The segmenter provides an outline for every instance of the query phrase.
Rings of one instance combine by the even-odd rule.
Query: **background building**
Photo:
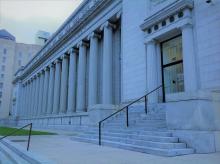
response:
[[[50,37],[50,33],[45,31],[41,31],[41,30],[37,32],[35,37],[35,41],[37,45],[44,45],[49,38]]]
[[[0,118],[3,118],[8,117],[12,96],[11,98],[12,88],[12,83],[14,76],[15,72],[22,66],[23,66],[38,52],[41,47],[42,46],[36,45],[26,44],[20,43],[16,43],[16,38],[7,31],[3,29],[1,30],[0,31]]]

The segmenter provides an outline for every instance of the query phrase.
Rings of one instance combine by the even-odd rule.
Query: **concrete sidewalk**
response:
[[[198,164],[196,163],[203,164],[219,164],[220,160],[220,153],[206,154],[196,154],[183,156],[173,157],[163,157],[141,153],[124,150],[115,148],[100,146],[92,144],[87,143],[77,142],[70,140],[70,134],[59,134],[61,135],[41,136],[32,136],[31,140],[30,151],[36,153],[49,159],[54,161],[58,164]],[[18,136],[20,137],[11,137],[13,140],[17,139],[21,141],[28,138]],[[25,147],[27,142],[15,142]]]

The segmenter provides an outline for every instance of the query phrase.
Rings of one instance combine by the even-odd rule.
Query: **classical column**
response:
[[[30,116],[33,116],[34,100],[35,88],[35,75],[32,79],[31,88],[31,99],[30,112]]]
[[[86,111],[86,48],[87,44],[86,43],[82,41],[79,45],[78,43],[79,51],[79,55],[78,70],[77,87],[77,98],[76,111],[79,112]]]
[[[44,85],[43,98],[43,110],[42,115],[45,115],[47,110],[47,105],[48,95],[47,96],[48,92],[49,76],[49,68],[47,67],[43,70],[45,70]]]
[[[40,82],[40,73],[37,73],[36,84],[37,82],[36,89],[35,102],[34,112],[34,116],[36,116],[38,112],[38,108],[39,96]]]
[[[54,90],[54,86],[55,72],[55,68],[53,63],[51,63],[50,66],[50,73],[49,78],[50,76],[49,83],[49,87],[48,98],[48,102],[47,106],[48,110],[47,109],[47,114],[51,114],[53,110],[53,104]]]
[[[24,111],[23,116],[26,116],[27,110],[27,82],[25,82],[25,93],[23,101],[24,107]]]
[[[43,95],[44,91],[43,93],[44,85],[44,79],[45,75],[44,70],[41,71],[40,82],[40,86],[39,90],[40,89],[39,93],[39,97],[38,101],[39,99],[38,110],[38,115],[42,115],[41,114],[43,110]]]
[[[196,71],[195,54],[194,47],[193,28],[191,24],[187,24],[187,25],[182,26],[182,37],[183,55],[183,60],[184,78],[184,90],[187,91],[193,91],[197,90],[197,78]]]
[[[31,115],[31,112],[32,100],[33,86],[33,80],[31,77],[29,85],[29,93],[28,102],[29,100],[28,109],[28,117],[32,116]]]
[[[60,59],[56,59],[55,64],[56,62],[55,67],[55,77],[54,92],[53,107],[53,112],[54,114],[58,114],[59,113],[60,105],[60,91],[61,75],[61,63]]]
[[[76,78],[77,80],[76,71],[77,71],[76,64],[76,56],[78,52],[76,49],[72,48],[69,53],[70,54],[69,65],[69,74],[68,91],[68,102],[67,113],[70,113],[75,112],[76,98]]]
[[[104,35],[103,52],[103,88],[102,93],[103,91],[102,98],[102,103],[105,104],[112,104],[113,102],[112,96],[113,92],[112,91],[113,87],[112,80],[113,72],[112,74],[113,65],[112,67],[113,61],[113,53],[112,49],[113,49],[112,45],[113,39],[113,31],[114,25],[108,22],[106,22],[102,27],[104,30]]]
[[[61,80],[61,90],[60,105],[60,113],[66,113],[67,109],[67,97],[68,91],[67,93],[68,89],[68,69],[69,65],[68,61],[68,57],[65,53],[62,57],[62,65]]]
[[[88,106],[90,107],[96,104],[97,102],[98,91],[97,90],[98,86],[98,82],[97,78],[98,70],[97,71],[98,65],[98,40],[100,37],[101,36],[93,32],[89,37],[90,41],[90,51],[89,56],[90,54],[89,61],[89,82],[88,99]]]
[[[23,91],[23,86],[21,80],[18,80],[16,85],[17,85],[18,88],[17,89],[16,101],[16,105],[13,112],[14,116],[19,116],[20,118],[22,111],[22,105]]]
[[[156,45],[155,41],[152,40],[147,43],[147,92],[149,92],[153,90],[157,87],[158,83],[157,82],[157,66],[156,49]],[[157,93],[155,92],[148,97],[148,102],[151,103],[156,103],[157,101]]]

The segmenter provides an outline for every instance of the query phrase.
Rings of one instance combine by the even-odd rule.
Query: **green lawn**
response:
[[[4,127],[0,127],[0,136],[4,136],[10,133],[11,133],[16,130],[16,128]],[[15,136],[24,136],[29,134],[29,129],[25,130],[26,129],[22,129],[20,130],[14,134],[12,135]],[[30,134],[35,135],[55,135],[56,133],[45,132],[39,131],[32,131],[32,133]]]

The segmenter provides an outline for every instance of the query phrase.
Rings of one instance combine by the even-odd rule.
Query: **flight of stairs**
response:
[[[129,110],[129,128],[126,127],[125,112],[120,113],[116,116],[103,123],[102,130],[102,138],[101,142],[103,146],[104,145],[124,149],[163,156],[174,156],[190,154],[194,153],[194,150],[192,148],[188,148],[186,144],[179,142],[178,137],[174,137],[170,131],[166,129],[166,125],[165,112],[153,113],[149,113],[147,116],[143,111],[143,106],[137,106]],[[72,140],[91,143],[98,144],[98,127],[94,126],[86,126],[82,127],[78,127],[74,129],[76,135],[72,136]]]

